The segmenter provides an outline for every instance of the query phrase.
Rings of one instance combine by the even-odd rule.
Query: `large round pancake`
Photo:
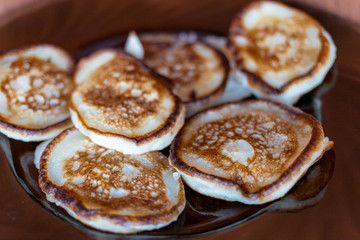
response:
[[[185,104],[188,113],[192,113],[207,106],[223,94],[230,74],[230,64],[227,58],[223,52],[205,41],[206,39],[199,34],[192,32],[149,32],[147,33],[142,33],[139,37],[144,50],[144,62],[157,72],[171,79],[174,83],[174,93],[178,95]]]
[[[281,3],[268,1],[253,2],[237,15],[231,23],[229,35],[229,46],[235,59],[238,70],[238,75],[241,80],[253,93],[256,97],[272,99],[278,101],[289,104],[294,104],[301,96],[310,91],[321,83],[334,62],[336,57],[336,47],[331,37],[319,23],[311,17],[302,11],[289,7]]]
[[[174,137],[183,125],[185,116],[185,108],[180,99],[172,93],[169,80],[153,72],[141,62],[127,54],[111,49],[105,49],[96,52],[87,58],[81,60],[75,75],[75,82],[78,83],[70,98],[70,109],[72,121],[77,128],[96,143],[102,146],[120,151],[126,154],[138,154],[150,151],[162,149],[169,145]]]
[[[83,135],[75,128],[71,128],[64,131],[50,142],[45,148],[38,148],[36,156],[40,158],[39,185],[49,201],[53,202],[66,210],[71,216],[87,225],[100,230],[119,233],[134,233],[140,231],[157,229],[167,225],[171,222],[175,221],[184,208],[185,204],[185,198],[183,186],[179,175],[170,166],[166,157],[159,152],[151,152],[140,155],[126,155],[116,151],[104,148],[95,144],[88,138]]]
[[[324,134],[321,124],[313,117],[295,108],[267,100],[247,100],[242,102],[225,104],[202,111],[189,119],[175,139],[172,145],[169,159],[172,165],[181,173],[184,180],[190,187],[202,194],[225,200],[242,202],[248,204],[261,204],[281,197],[286,194],[299,179],[306,173],[307,169],[321,157],[325,151],[331,148],[333,144]]]
[[[73,87],[73,82],[70,74],[73,68],[73,61],[69,55],[63,50],[58,47],[46,44],[40,44],[9,52],[0,57],[0,131],[8,137],[24,141],[39,141],[53,137],[72,125],[67,101],[69,95]]]

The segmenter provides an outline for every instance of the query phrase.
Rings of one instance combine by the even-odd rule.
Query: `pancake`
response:
[[[157,72],[167,77],[173,81],[174,85],[174,93],[178,95],[185,104],[188,116],[204,108],[217,99],[223,94],[229,77],[230,69],[230,64],[224,53],[215,47],[207,43],[199,36],[195,33],[191,32],[168,33],[154,32],[140,34],[140,38],[144,51],[144,62]]]
[[[51,138],[72,125],[68,108],[67,100],[73,87],[73,81],[70,75],[73,68],[73,60],[66,52],[58,47],[46,44],[40,44],[9,52],[0,56],[0,131],[8,137],[24,141],[39,141]]]
[[[329,33],[315,20],[304,12],[287,6],[281,3],[268,1],[253,2],[237,15],[231,23],[229,34],[229,47],[234,57],[238,71],[237,73],[239,78],[252,92],[256,97],[270,99],[288,104],[295,104],[301,96],[309,92],[321,83],[334,62],[336,57],[336,47]]]
[[[71,216],[84,224],[99,230],[118,233],[130,233],[161,228],[176,220],[184,208],[185,204],[185,198],[183,186],[178,174],[171,168],[166,157],[159,152],[151,152],[140,155],[126,155],[110,149],[106,149],[95,144],[88,138],[83,135],[75,128],[71,128],[64,131],[50,142],[42,153],[36,153],[36,156],[40,156],[39,185],[49,201],[65,209]]]
[[[180,99],[172,93],[169,80],[153,72],[141,62],[127,54],[111,49],[104,49],[94,53],[87,58],[81,60],[76,71],[75,78],[77,85],[70,98],[70,107],[71,117],[75,127],[99,145],[120,151],[126,154],[138,154],[162,149],[169,145],[184,123],[185,113],[185,108]]]
[[[325,137],[321,124],[313,117],[295,108],[267,100],[247,100],[242,102],[225,104],[202,111],[189,119],[175,139],[172,145],[169,158],[172,166],[181,173],[184,181],[193,189],[202,194],[216,198],[231,201],[238,201],[247,204],[260,204],[277,199],[285,195],[292,187],[323,154],[333,146],[333,142]]]

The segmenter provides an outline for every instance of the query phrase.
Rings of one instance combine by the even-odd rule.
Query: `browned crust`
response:
[[[57,130],[72,126],[72,122],[70,118],[70,117],[64,120],[44,128],[36,129],[32,129],[21,126],[16,125],[8,122],[3,118],[0,115],[0,129],[4,132],[15,133],[25,137],[34,136],[43,136]]]
[[[242,57],[239,54],[236,49],[236,46],[233,41],[234,36],[238,34],[247,35],[247,32],[242,23],[243,16],[247,14],[248,11],[261,5],[264,2],[258,1],[250,4],[239,12],[233,19],[230,25],[228,40],[228,47],[234,58],[236,68],[245,74],[248,78],[249,85],[253,88],[257,89],[266,94],[280,95],[288,90],[292,86],[304,81],[308,78],[316,74],[319,70],[326,62],[329,57],[330,53],[330,44],[328,40],[324,34],[323,29],[319,23],[309,15],[299,10],[278,2],[275,3],[306,15],[313,20],[315,24],[319,26],[320,32],[320,37],[322,45],[318,58],[317,63],[306,73],[302,75],[292,79],[279,88],[276,88],[268,84],[264,79],[257,75],[253,73],[246,70],[244,66]]]
[[[211,92],[205,96],[184,102],[185,106],[188,107],[205,104],[210,103],[214,99],[216,99],[222,95],[225,90],[226,85],[229,77],[230,68],[230,64],[228,59],[224,53],[217,48],[206,42],[204,40],[207,36],[211,36],[204,33],[195,32],[193,31],[189,32],[185,31],[156,31],[154,32],[145,32],[139,35],[140,38],[145,35],[147,36],[152,35],[165,35],[170,36],[178,40],[179,34],[184,33],[192,33],[196,34],[197,39],[194,43],[198,42],[212,49],[220,60],[222,66],[225,71],[224,76],[219,87],[215,89]]]
[[[0,51],[1,58],[9,54],[14,54],[22,52],[30,49],[36,47],[50,47],[55,49],[61,53],[67,60],[70,64],[68,65],[71,66],[67,69],[66,73],[70,74],[71,75],[73,73],[75,64],[75,61],[72,55],[71,55],[66,51],[62,48],[58,46],[52,44],[46,43],[39,43],[37,44],[33,44],[25,45],[16,49],[12,49],[7,51],[1,52]]]
[[[78,131],[73,127],[63,131],[49,143],[42,154],[40,159],[39,180],[38,179],[39,185],[43,192],[50,195],[60,202],[66,205],[70,209],[80,218],[91,220],[102,218],[107,220],[113,224],[119,224],[123,226],[128,226],[133,223],[137,226],[152,224],[159,224],[169,222],[182,212],[185,205],[185,197],[183,184],[179,178],[179,186],[178,203],[172,207],[172,208],[161,215],[134,216],[120,215],[104,212],[100,209],[89,209],[85,207],[83,200],[78,196],[72,190],[68,190],[56,185],[48,178],[47,161],[50,156],[52,151],[63,139],[74,131]]]
[[[180,146],[180,142],[182,142],[183,135],[189,125],[198,118],[205,114],[209,109],[203,111],[200,112],[190,118],[174,140],[171,146],[169,159],[174,167],[187,175],[205,180],[206,181],[210,181],[225,187],[235,189],[241,193],[245,197],[249,199],[261,199],[272,194],[272,193],[291,180],[296,177],[300,178],[305,172],[300,176],[297,176],[302,166],[309,162],[309,156],[312,153],[317,151],[321,145],[324,136],[323,129],[320,122],[316,118],[297,109],[284,104],[268,100],[257,100],[250,99],[246,100],[243,100],[239,102],[227,103],[211,108],[210,110],[214,110],[219,109],[227,105],[231,105],[236,104],[240,105],[255,102],[264,102],[268,104],[271,104],[287,112],[292,118],[304,122],[312,127],[312,134],[309,143],[286,171],[282,173],[278,179],[272,183],[260,188],[257,192],[249,192],[244,186],[233,181],[206,173],[194,167],[187,165],[181,158],[179,154],[181,150]],[[333,142],[330,141],[328,145],[314,162],[318,161],[326,151],[330,150],[333,146]]]
[[[76,113],[78,118],[81,123],[86,129],[95,133],[107,137],[114,138],[120,138],[134,143],[138,146],[151,142],[156,139],[160,138],[165,135],[173,129],[184,108],[184,106],[180,98],[173,94],[172,90],[167,81],[171,81],[165,77],[156,73],[152,70],[146,65],[137,59],[126,53],[120,50],[110,49],[99,50],[102,52],[107,51],[113,51],[118,54],[133,59],[136,63],[148,70],[150,74],[156,79],[163,83],[166,90],[172,98],[174,105],[172,112],[168,119],[158,128],[144,135],[136,137],[131,138],[124,135],[108,132],[104,132],[94,128],[88,126],[80,115],[76,110],[77,109],[70,97],[69,105],[71,110],[72,110]],[[99,53],[97,52],[88,57],[91,58],[96,57]],[[84,62],[80,63],[84,65]]]

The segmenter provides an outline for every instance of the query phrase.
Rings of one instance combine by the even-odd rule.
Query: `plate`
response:
[[[325,192],[327,183],[330,179],[333,172],[335,159],[334,151],[331,150],[325,153],[319,161],[313,165],[288,194],[276,201],[261,205],[247,205],[235,202],[228,202],[204,196],[185,186],[185,192],[187,200],[186,206],[184,212],[179,216],[178,220],[166,227],[155,231],[149,231],[131,235],[126,235],[126,238],[140,239],[169,238],[184,236],[198,236],[208,234],[227,229],[246,222],[266,212],[279,211],[297,211],[314,205],[320,201]],[[88,235],[100,237],[106,237],[106,239],[116,239],[125,235],[101,232],[88,227],[69,216],[63,209],[47,201],[45,196],[40,189],[37,182],[38,176],[38,172],[34,165],[34,151],[38,143],[25,143],[20,141],[9,139],[2,135],[0,137],[0,149],[5,155],[14,174],[18,181],[27,193],[43,207],[58,217],[68,222]]]

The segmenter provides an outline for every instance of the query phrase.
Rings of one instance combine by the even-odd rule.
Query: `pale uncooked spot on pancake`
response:
[[[34,164],[37,169],[41,168],[40,167],[40,161],[41,155],[44,151],[46,147],[52,140],[53,139],[49,139],[49,140],[44,141],[39,144],[36,148],[34,157]]]
[[[95,144],[88,138],[83,136],[77,129],[73,128],[65,131],[54,139],[44,150],[38,147],[37,151],[43,151],[43,155],[36,153],[37,158],[41,156],[40,163],[40,173],[39,182],[42,189],[46,194],[48,199],[65,209],[70,215],[87,225],[102,230],[113,232],[130,233],[162,227],[177,219],[185,205],[184,190],[180,179],[176,179],[166,157],[157,151],[140,155],[125,155],[119,152],[101,147]],[[72,196],[70,202],[67,196]]]
[[[128,36],[125,46],[124,50],[128,53],[139,59],[143,59],[144,55],[144,50],[139,38],[138,37],[135,31],[131,31]]]
[[[171,164],[181,173],[188,184],[197,191],[206,195],[227,200],[256,204],[267,202],[283,196],[321,155],[334,144],[324,137],[320,123],[314,118],[295,109],[287,108],[272,102],[251,100],[240,103],[227,104],[207,110],[190,119],[173,143],[170,156]],[[293,167],[289,176],[283,175]],[[207,188],[216,188],[212,192]],[[191,165],[193,171],[186,167]]]

